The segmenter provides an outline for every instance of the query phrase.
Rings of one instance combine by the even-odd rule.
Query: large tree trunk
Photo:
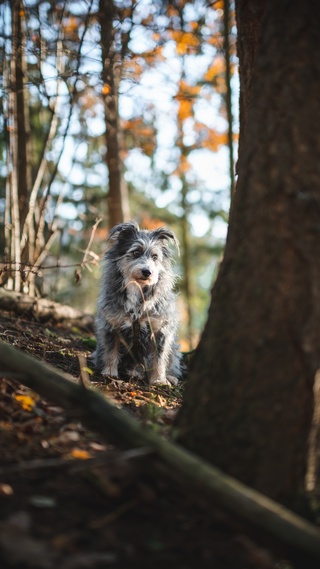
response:
[[[246,124],[245,143],[242,150],[238,184],[233,204],[224,260],[212,293],[212,300],[207,323],[191,371],[184,404],[177,421],[182,443],[229,473],[275,499],[289,503],[303,489],[306,470],[308,443],[313,411],[313,387],[320,356],[320,203],[319,172],[320,139],[316,125],[320,123],[320,50],[319,33],[320,3],[310,0],[302,4],[297,0],[289,2],[271,0],[266,3],[261,29],[261,42],[257,57]]]
[[[234,192],[235,186],[234,158],[233,139],[233,122],[232,99],[231,77],[230,46],[229,38],[230,28],[230,0],[224,0],[224,44],[225,66],[225,75],[226,87],[224,96],[226,108],[228,127],[228,138],[229,160],[230,191],[230,201],[232,200]]]
[[[241,156],[241,152],[244,142],[244,136],[251,92],[251,88],[258,48],[260,43],[261,21],[263,14],[266,0],[235,0],[236,8],[237,34],[237,53],[239,58],[240,84],[240,96],[239,100],[240,114],[240,127],[239,156]]]

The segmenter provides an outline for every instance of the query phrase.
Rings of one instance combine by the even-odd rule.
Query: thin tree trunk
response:
[[[307,453],[314,404],[313,385],[320,358],[320,256],[319,241],[320,211],[319,172],[320,139],[315,124],[320,123],[320,48],[319,37],[320,3],[313,1],[303,3],[293,0],[289,3],[270,0],[266,4],[246,123],[237,190],[234,197],[225,254],[213,292],[208,319],[190,375],[184,404],[177,422],[181,442],[224,470],[275,499],[292,504],[299,492],[303,492],[308,458]]]
[[[11,168],[9,173],[10,187],[10,204],[11,208],[10,213],[11,218],[10,247],[13,272],[14,291],[20,291],[21,283],[20,265],[21,261],[20,244],[20,206],[21,202],[19,198],[25,199],[26,195],[26,190],[25,186],[19,191],[19,153],[18,126],[19,122],[18,117],[18,100],[17,96],[18,86],[18,80],[17,63],[19,59],[18,53],[19,45],[19,14],[19,3],[15,2],[12,6],[12,37],[11,48],[10,71],[10,86],[8,98],[9,143],[9,155],[11,162]]]
[[[17,136],[17,176],[19,199],[19,204],[20,224],[23,223],[28,207],[28,200],[32,182],[30,147],[30,128],[28,103],[26,99],[26,94],[25,83],[26,79],[25,74],[26,69],[23,24],[24,13],[22,0],[14,0],[12,7],[12,32],[14,48],[13,55],[15,63],[12,69],[12,78],[15,84],[16,110]]]
[[[121,161],[119,139],[119,123],[118,92],[120,80],[121,67],[120,54],[116,53],[114,42],[114,30],[113,26],[115,10],[113,0],[100,0],[99,7],[99,12],[101,32],[102,66],[103,93],[106,127],[106,142],[107,150],[106,159],[109,175],[109,187],[107,203],[108,203],[109,225],[113,226],[129,219],[130,215],[129,210],[129,201],[127,187],[123,180],[122,171],[123,166]]]

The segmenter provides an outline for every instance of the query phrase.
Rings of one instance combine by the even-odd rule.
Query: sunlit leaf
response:
[[[78,31],[80,24],[80,19],[73,16],[70,17],[65,19],[64,19],[62,23],[62,28],[64,32],[66,39],[74,41],[77,41],[79,36],[78,35]]]
[[[192,100],[184,99],[179,102],[178,117],[181,122],[182,122],[188,118],[193,115],[193,102]]]
[[[105,95],[109,94],[111,92],[111,88],[110,85],[106,84],[104,84],[102,88],[102,94]]]
[[[225,73],[225,62],[223,58],[219,57],[217,57],[212,64],[208,69],[205,75],[205,80],[211,82],[215,79],[220,75]]]
[[[202,145],[203,147],[215,152],[218,150],[221,145],[225,145],[228,143],[227,134],[228,133],[219,133],[212,129],[208,129],[206,138],[203,140]]]
[[[31,397],[27,395],[15,395],[16,402],[17,400],[25,411],[32,411],[36,403],[34,399]]]
[[[166,11],[168,16],[170,17],[174,17],[179,15],[177,10],[172,4],[168,4]]]

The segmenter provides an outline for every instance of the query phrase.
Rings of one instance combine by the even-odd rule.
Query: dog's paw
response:
[[[156,377],[150,379],[150,385],[153,386],[171,386],[171,383],[164,377]]]
[[[101,375],[106,378],[109,378],[117,380],[119,379],[117,371],[113,370],[111,370],[107,368],[106,368],[102,370]],[[113,373],[111,372],[113,371]]]
[[[167,377],[167,381],[173,386],[177,386],[179,381],[177,378],[171,375],[168,375]]]
[[[171,375],[166,376],[168,377],[159,377],[151,378],[150,383],[150,385],[163,386],[170,386],[168,387],[176,386],[178,383],[178,379]]]

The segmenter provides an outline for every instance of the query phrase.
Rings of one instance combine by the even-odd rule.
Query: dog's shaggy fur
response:
[[[150,384],[175,385],[181,375],[180,355],[176,341],[178,322],[176,306],[176,294],[172,291],[175,278],[172,269],[172,254],[168,245],[171,240],[178,247],[177,237],[172,231],[164,227],[152,231],[140,229],[134,221],[115,226],[110,232],[108,241],[111,246],[105,254],[101,284],[97,305],[96,327],[97,347],[93,357],[96,367],[105,375],[120,379],[136,375],[147,376]]]

